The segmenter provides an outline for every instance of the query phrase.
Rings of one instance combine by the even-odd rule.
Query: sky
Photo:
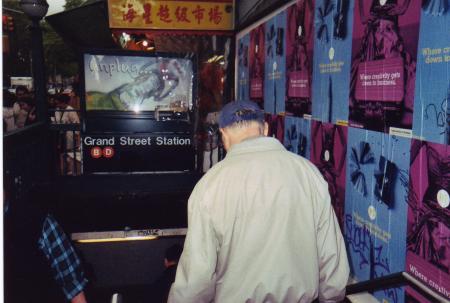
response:
[[[65,4],[65,0],[47,0],[47,2],[49,5],[47,16],[50,15],[63,11],[63,5]]]

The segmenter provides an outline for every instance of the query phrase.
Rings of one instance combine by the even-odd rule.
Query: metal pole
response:
[[[48,123],[48,110],[46,89],[44,55],[43,45],[42,32],[39,22],[40,20],[34,18],[30,27],[32,44],[32,72],[34,80],[34,84],[35,100],[37,117],[38,121]]]

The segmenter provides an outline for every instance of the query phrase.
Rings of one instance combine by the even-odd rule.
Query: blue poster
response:
[[[349,127],[348,133],[346,183],[345,224],[345,236],[352,274],[357,281],[363,281],[372,279],[405,270],[406,230],[407,226],[407,211],[410,150],[411,139],[394,136],[382,133]],[[392,288],[375,292],[374,295],[382,302],[390,302],[395,303],[404,302],[404,292],[402,288]]]
[[[415,90],[415,98],[413,122],[413,135],[420,139],[442,144],[450,144],[449,134],[450,112],[450,36],[449,32],[450,26],[450,3],[446,6],[433,5],[434,1],[428,1],[422,8],[420,31],[416,81]]]
[[[266,54],[265,63],[264,110],[268,113],[277,114],[285,111],[285,100],[286,78],[286,61],[285,57],[286,51],[286,41],[285,37],[286,29],[286,11],[283,11],[266,22],[265,29],[265,48]]]
[[[301,156],[305,158],[310,159],[311,146],[311,120],[307,119],[290,116],[285,116],[284,139],[284,145],[286,149]]]
[[[237,100],[249,100],[249,89],[250,91],[249,82],[249,51],[250,37],[248,33],[241,38],[237,41],[238,53],[238,64],[236,73],[238,81],[238,87]]]
[[[318,119],[323,122],[334,123],[338,121],[348,121],[348,115],[349,82],[351,62],[351,54],[354,0],[316,0],[315,17],[315,21],[313,85],[312,91],[313,93],[312,112],[313,118]]]

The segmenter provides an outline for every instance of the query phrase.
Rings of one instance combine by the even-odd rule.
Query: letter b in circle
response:
[[[102,155],[102,149],[100,147],[96,146],[96,147],[91,148],[90,153],[92,158],[97,159],[101,157]]]

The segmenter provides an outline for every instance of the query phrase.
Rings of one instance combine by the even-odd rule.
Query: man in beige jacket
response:
[[[247,100],[228,103],[221,112],[219,120],[224,147],[228,152],[224,160],[212,167],[196,186],[188,202],[188,231],[183,252],[177,270],[176,278],[169,295],[168,303],[200,303],[205,302],[228,303],[285,303],[310,302],[317,298],[322,302],[338,302],[343,299],[349,273],[349,269],[344,242],[337,220],[332,208],[327,184],[316,167],[307,160],[287,151],[275,138],[266,137],[268,125],[264,123],[264,112],[254,103]]]

